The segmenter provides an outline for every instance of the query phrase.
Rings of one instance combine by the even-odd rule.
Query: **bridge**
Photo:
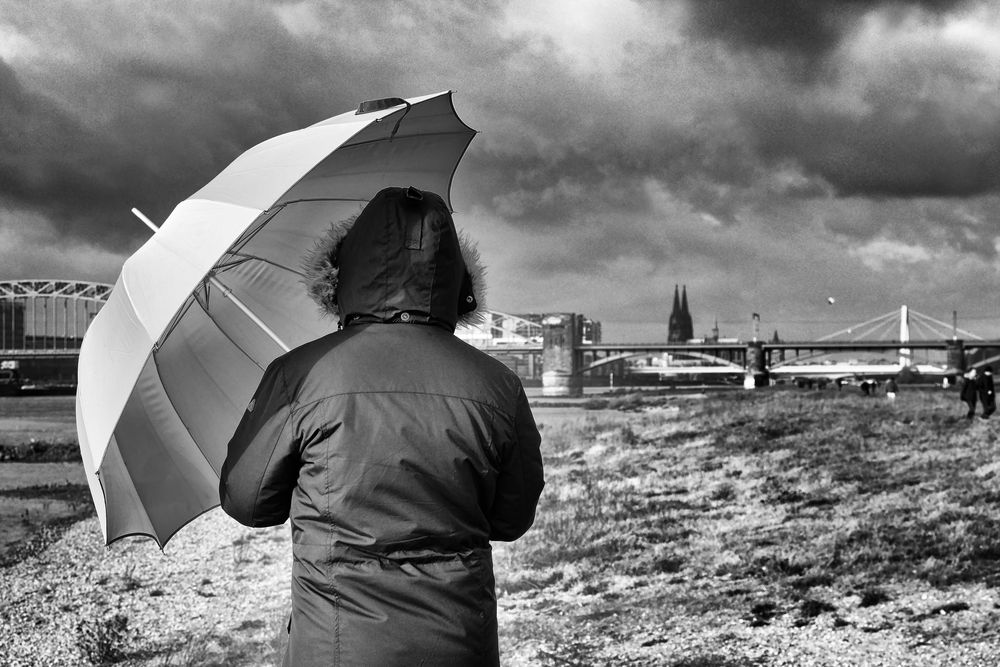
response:
[[[654,375],[660,380],[681,377],[725,376],[748,387],[764,386],[773,380],[834,379],[894,376],[905,370],[925,378],[951,379],[972,367],[1000,361],[1000,340],[987,340],[972,332],[958,328],[954,313],[952,325],[904,307],[812,341],[764,341],[759,339],[759,319],[755,314],[751,339],[699,339],[675,343],[616,343],[588,342],[581,336],[580,316],[570,312],[541,316],[534,329],[522,334],[519,342],[506,338],[490,340],[484,335],[468,337],[469,342],[484,341],[479,347],[513,366],[518,355],[529,360],[525,365],[529,371],[540,371],[544,396],[580,396],[585,375],[604,372],[621,376]],[[896,358],[863,362],[856,359],[847,361],[831,359],[833,355],[873,353]],[[493,323],[486,324],[486,330],[510,329]],[[893,338],[883,338],[887,331],[899,333]],[[910,336],[915,330],[921,338]],[[928,358],[920,361],[919,352]]]
[[[748,339],[699,339],[678,343],[609,343],[600,341],[600,324],[574,313],[518,315],[488,310],[483,326],[459,329],[455,334],[503,361],[525,379],[541,380],[545,396],[580,395],[584,376],[609,384],[616,378],[650,376],[657,380],[681,377],[722,376],[743,382],[745,386],[761,386],[776,378],[813,378],[895,374],[905,367],[926,376],[951,377],[973,366],[999,361],[1000,343],[958,328],[954,316],[951,325],[905,307],[812,341],[759,341],[759,318],[753,318],[753,335]],[[0,370],[16,370],[24,377],[51,384],[75,385],[79,347],[89,323],[107,300],[112,284],[70,280],[0,280]],[[830,361],[831,354],[872,353],[897,357],[893,362]],[[938,356],[920,361],[919,353]],[[913,339],[911,329],[921,337]]]

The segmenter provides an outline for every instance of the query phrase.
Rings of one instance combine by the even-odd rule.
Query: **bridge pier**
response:
[[[542,364],[542,395],[548,397],[582,397],[583,391],[580,358],[581,354],[576,348],[580,345],[582,337],[582,327],[578,326],[578,316],[574,313],[547,314],[542,320],[542,337],[543,341]]]
[[[766,363],[766,357],[762,341],[752,341],[747,344],[746,351],[746,364],[747,374],[743,385],[747,388],[765,387],[769,385],[769,376]]]
[[[946,351],[946,373],[957,377],[965,372],[966,368],[963,339],[954,339],[947,342]]]

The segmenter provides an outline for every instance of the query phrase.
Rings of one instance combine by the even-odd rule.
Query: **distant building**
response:
[[[524,380],[540,380],[543,369],[541,352],[525,352],[518,349],[523,346],[542,345],[542,322],[548,314],[541,313],[529,313],[511,314],[488,312],[484,323],[473,327],[459,327],[454,334],[469,344],[482,348],[492,348],[490,353],[513,370]],[[576,327],[583,344],[596,344],[602,341],[601,323],[583,315],[576,314]],[[611,365],[593,370],[591,375],[605,375],[616,370],[619,366]],[[586,352],[583,360],[585,365],[594,362],[594,353]]]
[[[493,316],[503,321],[511,323],[518,334],[530,337],[528,329],[534,330],[535,334],[541,329],[542,321],[547,314],[531,313],[513,314],[514,321],[504,319],[498,313]],[[581,342],[585,344],[595,344],[601,342],[601,323],[583,315],[577,314],[577,326],[581,334]]]
[[[668,322],[668,342],[672,343],[677,342],[684,342],[694,338],[693,329],[693,322],[689,311],[685,285],[682,293],[678,291],[678,287],[675,283],[675,289],[672,310]]]

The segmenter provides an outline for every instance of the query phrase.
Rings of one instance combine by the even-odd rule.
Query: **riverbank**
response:
[[[966,421],[956,395],[947,391],[902,392],[895,403],[854,393],[767,390],[681,398],[645,396],[637,409],[592,411],[538,407],[547,481],[534,528],[518,543],[494,545],[504,666],[589,664],[693,666],[1000,665],[1000,464],[996,455],[997,422]],[[273,665],[280,655],[288,602],[289,544],[287,527],[249,531],[214,510],[181,530],[162,553],[148,540],[125,540],[105,550],[95,517],[78,521],[48,547],[0,570],[0,645],[5,663],[15,665],[75,665],[106,660],[125,665]]]

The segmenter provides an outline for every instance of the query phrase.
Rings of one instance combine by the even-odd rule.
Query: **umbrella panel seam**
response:
[[[171,411],[190,438],[196,449],[201,455],[218,478],[220,471],[215,470],[215,467],[207,455],[202,449],[187,423],[177,410],[172,401],[167,400],[166,403],[170,408]],[[166,388],[164,387],[157,356],[154,352],[152,355],[152,361],[156,371],[155,376],[161,388],[166,394]]]
[[[206,316],[220,333],[238,350],[243,354],[256,366],[262,371],[266,368],[260,363],[231,337],[218,323],[209,310],[207,302],[208,289],[206,285],[205,290],[207,300],[203,303],[196,291],[192,296],[193,300],[199,305]]]
[[[263,211],[258,217],[259,222],[252,223],[230,246],[222,256],[232,253],[241,248],[255,237],[257,233],[270,223],[284,208],[285,204],[281,203]],[[275,210],[268,214],[273,208]]]
[[[249,261],[257,261],[274,267],[304,278],[305,274],[301,271],[297,270],[274,261],[260,256],[237,253],[228,253],[229,255],[237,258],[237,261],[221,264],[217,264],[213,271],[220,273],[224,273],[230,269],[236,268]]]
[[[262,218],[259,223],[252,224],[230,247],[223,256],[236,254],[273,220],[284,208],[291,204],[307,202],[351,202],[366,203],[368,199],[331,197],[308,197],[284,201],[274,205],[274,212]],[[266,214],[272,209],[267,209],[262,213]]]
[[[369,139],[352,143],[346,142],[340,146],[337,150],[348,148],[363,146],[376,143],[395,141],[403,139],[421,139],[427,137],[454,136],[462,136],[469,135],[469,144],[476,135],[476,131],[464,130],[458,130],[456,131],[428,132],[424,132],[417,134],[402,134],[398,133],[391,139],[384,137]]]

